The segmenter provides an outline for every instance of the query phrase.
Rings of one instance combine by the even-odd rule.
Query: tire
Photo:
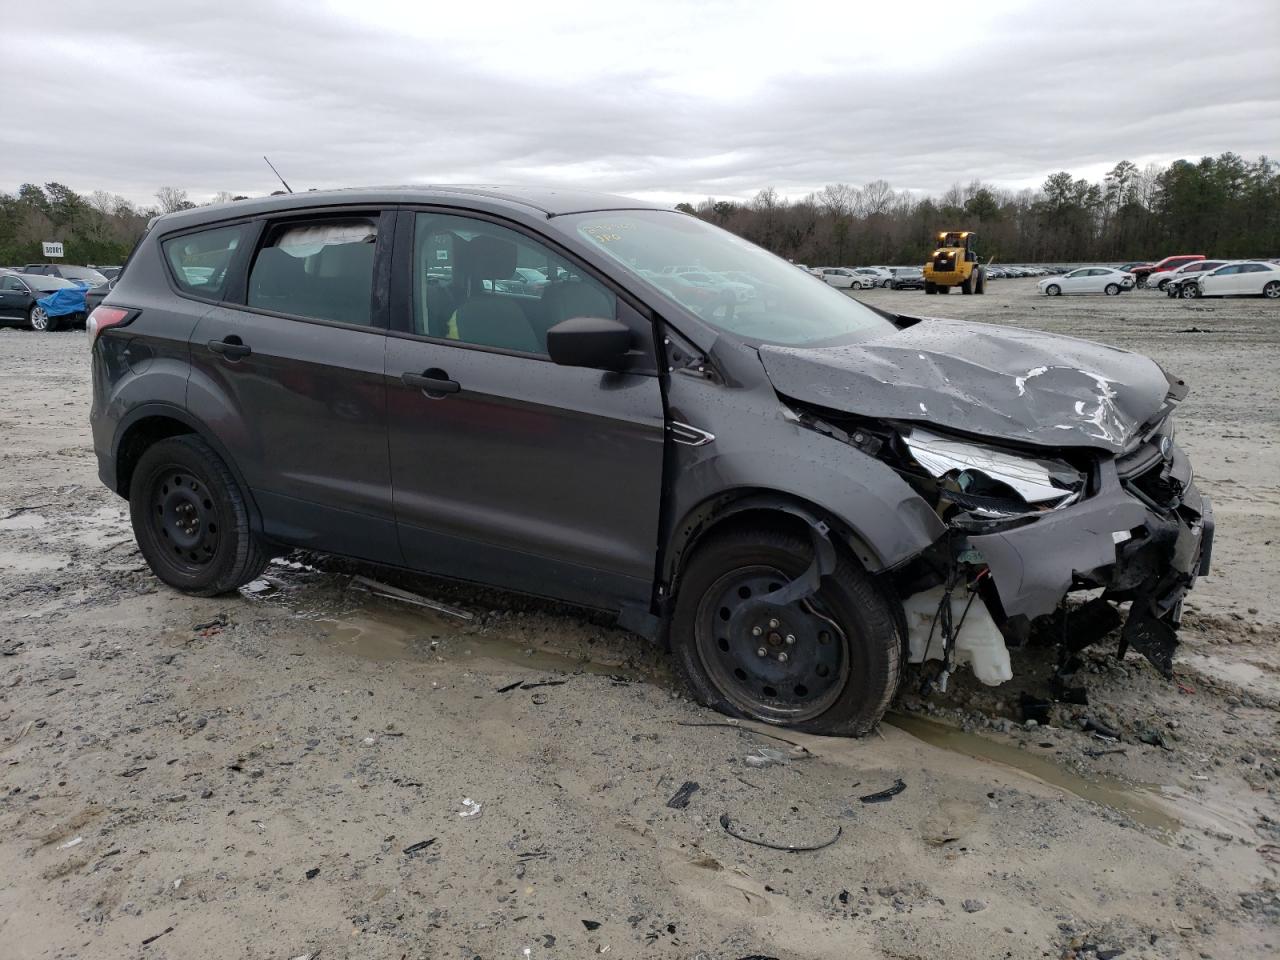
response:
[[[1280,299],[1280,281],[1271,281],[1264,286],[1262,294],[1266,299]]]
[[[974,278],[972,274],[960,283],[960,288],[963,295],[971,295],[973,292],[973,284]]]
[[[949,285],[939,284],[935,284],[937,295],[949,295],[951,287]]]
[[[1120,288],[1118,284],[1110,283],[1104,289],[1105,294],[1109,296],[1117,296],[1120,292]]]
[[[883,288],[887,289],[891,287],[892,281],[888,279],[885,280],[879,285]]]
[[[1145,288],[1148,286],[1147,277],[1142,275],[1139,275],[1136,280],[1136,286],[1139,288]]]
[[[1168,280],[1162,280],[1157,283],[1157,288],[1160,292],[1164,292],[1169,282]]]
[[[757,598],[802,573],[811,563],[812,549],[807,537],[786,530],[741,528],[713,536],[692,555],[678,587],[670,635],[673,652],[698,701],[723,713],[827,735],[861,736],[875,728],[896,692],[904,646],[890,602],[852,559],[839,552],[835,572],[824,579],[815,597],[779,609],[762,605]]]
[[[985,280],[986,278],[985,271],[981,269],[977,271],[974,290],[976,295],[985,295]]]
[[[56,332],[60,326],[58,318],[49,317],[46,311],[38,305],[33,305],[28,312],[28,324],[32,330],[39,332]]]
[[[932,282],[926,282],[924,288],[925,293],[931,295],[936,294],[937,290],[936,285]]]
[[[1045,289],[1045,294],[1048,296],[1053,297],[1061,295],[1061,289],[1059,285],[1055,284],[1050,284]]]
[[[1179,296],[1184,299],[1196,299],[1201,295],[1198,283],[1190,282],[1182,285],[1179,291]]]
[[[132,473],[129,496],[131,518],[137,545],[156,576],[168,585],[192,595],[211,596],[231,591],[257,577],[271,557],[250,529],[247,503],[232,473],[214,450],[200,437],[188,434],[157,441],[142,454]]]

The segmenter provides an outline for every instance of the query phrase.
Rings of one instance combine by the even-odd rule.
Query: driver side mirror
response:
[[[621,370],[626,366],[633,338],[630,328],[616,319],[588,317],[566,319],[547,330],[547,350],[553,362],[560,365],[612,370]]]

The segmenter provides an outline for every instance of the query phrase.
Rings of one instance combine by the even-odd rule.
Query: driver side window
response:
[[[546,357],[546,331],[564,320],[580,317],[617,319],[616,299],[612,292],[544,244],[510,228],[484,220],[448,214],[417,213],[413,259],[413,331],[421,336]]]

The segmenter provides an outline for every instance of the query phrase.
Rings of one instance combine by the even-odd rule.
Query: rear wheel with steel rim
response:
[[[1264,298],[1272,299],[1280,299],[1280,281],[1271,281],[1264,286],[1263,291]]]
[[[859,736],[873,729],[896,691],[903,644],[889,602],[851,558],[840,555],[835,572],[824,579],[815,595],[779,605],[770,596],[804,572],[811,562],[812,548],[808,538],[790,530],[741,528],[719,535],[700,545],[681,576],[671,628],[672,648],[698,700],[722,712],[819,733]]]
[[[40,332],[54,332],[59,328],[57,319],[49,316],[46,310],[37,304],[31,307],[28,314],[28,322],[31,329]]]
[[[188,593],[209,596],[234,589],[257,576],[270,558],[250,529],[247,506],[236,481],[226,465],[206,442],[192,434],[159,441],[143,453],[132,473],[129,496],[132,525],[139,548],[155,574],[164,582]]]

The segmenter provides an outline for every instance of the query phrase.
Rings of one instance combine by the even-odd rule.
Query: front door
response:
[[[228,290],[223,298],[239,302],[215,306],[201,318],[191,338],[192,371],[186,400],[192,413],[211,427],[238,465],[262,514],[264,532],[270,537],[294,545],[389,563],[401,562],[395,530],[386,435],[386,392],[384,384],[385,312],[374,290],[375,261],[389,245],[394,214],[363,211],[347,214],[268,220],[246,262],[243,290]],[[198,289],[221,278],[223,269],[214,259],[197,254],[177,267]]]
[[[397,246],[391,326],[386,361],[391,464],[401,546],[407,562],[418,569],[610,609],[649,604],[656,555],[663,460],[664,409],[656,370],[620,373],[555,365],[546,354],[546,331],[557,322],[579,316],[616,316],[630,322],[652,357],[652,334],[648,323],[578,265],[527,234],[490,220],[446,213],[404,213]],[[525,282],[513,282],[519,266]]]

